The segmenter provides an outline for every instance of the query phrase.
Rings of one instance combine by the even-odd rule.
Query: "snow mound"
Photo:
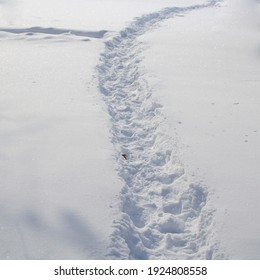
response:
[[[67,29],[55,28],[51,27],[47,28],[36,26],[38,27],[22,28],[0,28],[0,37],[4,38],[9,37],[16,39],[33,40],[48,40],[52,39],[55,40],[64,41],[73,40],[90,41],[90,38],[98,39],[102,39],[107,32],[107,30],[91,31],[87,31],[72,29]],[[9,35],[14,34],[14,37]]]
[[[48,27],[50,28],[36,27],[32,27],[30,28],[0,28],[0,31],[8,32],[17,34],[26,33],[29,35],[33,35],[35,33],[39,33],[56,35],[65,34],[71,34],[77,36],[87,37],[96,38],[103,38],[103,37],[107,32],[106,30],[94,31],[87,31],[68,29],[63,29]]]

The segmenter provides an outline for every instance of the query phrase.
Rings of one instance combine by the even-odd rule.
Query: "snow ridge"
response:
[[[177,157],[177,145],[167,131],[167,125],[164,117],[160,110],[162,106],[154,101],[152,97],[152,92],[144,76],[144,70],[140,67],[142,47],[137,38],[163,20],[193,10],[213,6],[220,1],[211,1],[207,4],[182,8],[172,7],[137,18],[126,28],[105,43],[105,50],[101,57],[101,62],[98,67],[99,81],[99,87],[104,97],[112,123],[112,140],[118,155],[119,174],[125,184],[121,194],[121,216],[114,223],[115,229],[111,237],[108,257],[115,259],[208,259],[215,258],[217,247],[214,241],[212,229],[212,217],[213,211],[206,208],[208,192],[203,184],[190,181]],[[121,154],[127,154],[127,159],[123,158]]]
[[[0,28],[0,32],[7,32],[16,34],[20,34],[25,33],[30,36],[34,35],[35,33],[39,33],[51,35],[62,35],[67,34],[84,37],[99,38],[103,38],[103,37],[107,31],[106,30],[94,31],[86,31],[70,29],[53,28],[53,27],[46,28],[37,26],[38,27],[22,28]]]

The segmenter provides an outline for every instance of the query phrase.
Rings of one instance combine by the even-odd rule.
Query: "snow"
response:
[[[180,157],[185,166],[185,170],[193,176],[202,178],[204,183],[209,186],[213,194],[210,202],[217,210],[215,214],[216,229],[223,248],[230,259],[259,259],[260,229],[257,219],[260,211],[258,204],[260,178],[258,170],[260,165],[259,132],[259,71],[260,67],[259,52],[259,9],[253,1],[230,1],[222,3],[221,8],[215,9],[199,10],[191,14],[169,20],[163,23],[161,27],[143,36],[142,41],[149,45],[149,49],[144,52],[146,70],[149,75],[149,83],[154,85],[153,94],[157,101],[163,105],[163,112],[170,126],[170,130],[177,134],[182,149]]]
[[[1,258],[80,258],[101,257],[100,247],[103,248],[104,239],[112,222],[110,218],[111,210],[110,205],[120,188],[120,183],[116,177],[112,160],[112,147],[109,143],[108,120],[100,104],[99,93],[94,85],[93,76],[94,67],[98,62],[98,54],[102,46],[95,44],[95,49],[87,43],[78,44],[46,43],[41,41],[25,42],[16,41],[1,41],[1,61],[6,61],[5,67],[1,69],[2,84],[1,91],[1,230]]]
[[[240,259],[259,259],[260,229],[257,222],[259,185],[259,141],[258,84],[259,56],[259,5],[257,1],[152,0],[148,1],[110,0],[42,1],[22,0],[2,1],[0,3],[0,57],[1,61],[0,118],[0,173],[1,178],[0,227],[1,259],[215,259],[223,258]]]
[[[151,0],[147,1],[131,0],[54,0],[41,0],[36,2],[32,0],[3,0],[0,2],[1,8],[0,26],[7,26],[19,28],[26,28],[35,26],[52,27],[57,27],[87,30],[93,31],[98,30],[107,29],[111,31],[118,31],[124,27],[126,23],[131,22],[134,17],[153,12],[159,10],[163,7],[174,6],[187,6],[196,3],[202,3],[206,1],[202,0],[184,0]]]
[[[129,156],[129,161],[119,160],[119,174],[125,182],[121,195],[122,216],[116,223],[116,227],[110,253],[111,257],[123,259],[171,258],[178,259],[201,258],[211,258],[216,246],[213,241],[206,241],[211,233],[210,224],[207,233],[203,228],[210,223],[212,213],[209,209],[205,210],[207,191],[199,182],[195,184],[186,177],[182,165],[176,157],[175,142],[167,133],[167,128],[164,124],[164,117],[160,111],[161,106],[153,101],[149,85],[143,77],[143,71],[139,65],[142,61],[139,54],[142,50],[138,42],[138,38],[153,26],[164,19],[177,15],[181,12],[194,10],[207,7],[195,5],[188,8],[169,8],[137,18],[130,26],[124,29],[116,36],[106,42],[106,47],[99,66],[99,87],[104,96],[113,125],[112,130],[113,138],[112,140],[119,154],[121,151]],[[182,239],[182,246],[175,247],[176,239]],[[179,206],[179,210],[175,211],[172,201]],[[189,234],[190,230],[194,234]]]

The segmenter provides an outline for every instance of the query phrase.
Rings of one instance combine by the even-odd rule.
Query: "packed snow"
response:
[[[36,1],[30,0],[1,0],[0,5],[0,57],[1,61],[0,162],[1,189],[0,210],[0,259],[260,259],[260,229],[258,218],[260,211],[258,203],[260,178],[258,170],[260,166],[258,93],[260,86],[258,74],[260,67],[259,53],[260,3],[256,0],[150,0],[75,0]]]

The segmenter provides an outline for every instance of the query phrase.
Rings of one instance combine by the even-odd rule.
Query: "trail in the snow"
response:
[[[151,89],[144,77],[144,70],[140,67],[142,46],[138,41],[138,37],[154,27],[163,20],[172,17],[194,10],[214,6],[218,1],[209,1],[211,3],[183,8],[172,7],[135,19],[131,25],[123,30],[117,35],[105,43],[105,50],[101,57],[101,62],[98,68],[100,89],[103,94],[112,122],[112,140],[118,154],[119,173],[126,184],[121,193],[121,216],[115,223],[115,230],[111,237],[111,244],[108,257],[120,259],[210,259],[216,257],[216,246],[212,238],[212,212],[206,207],[208,191],[201,183],[192,183],[187,177],[182,165],[178,160],[176,150],[176,144],[167,131],[167,125],[164,117],[160,110],[160,105],[153,101]],[[119,154],[127,154],[127,161]]]

